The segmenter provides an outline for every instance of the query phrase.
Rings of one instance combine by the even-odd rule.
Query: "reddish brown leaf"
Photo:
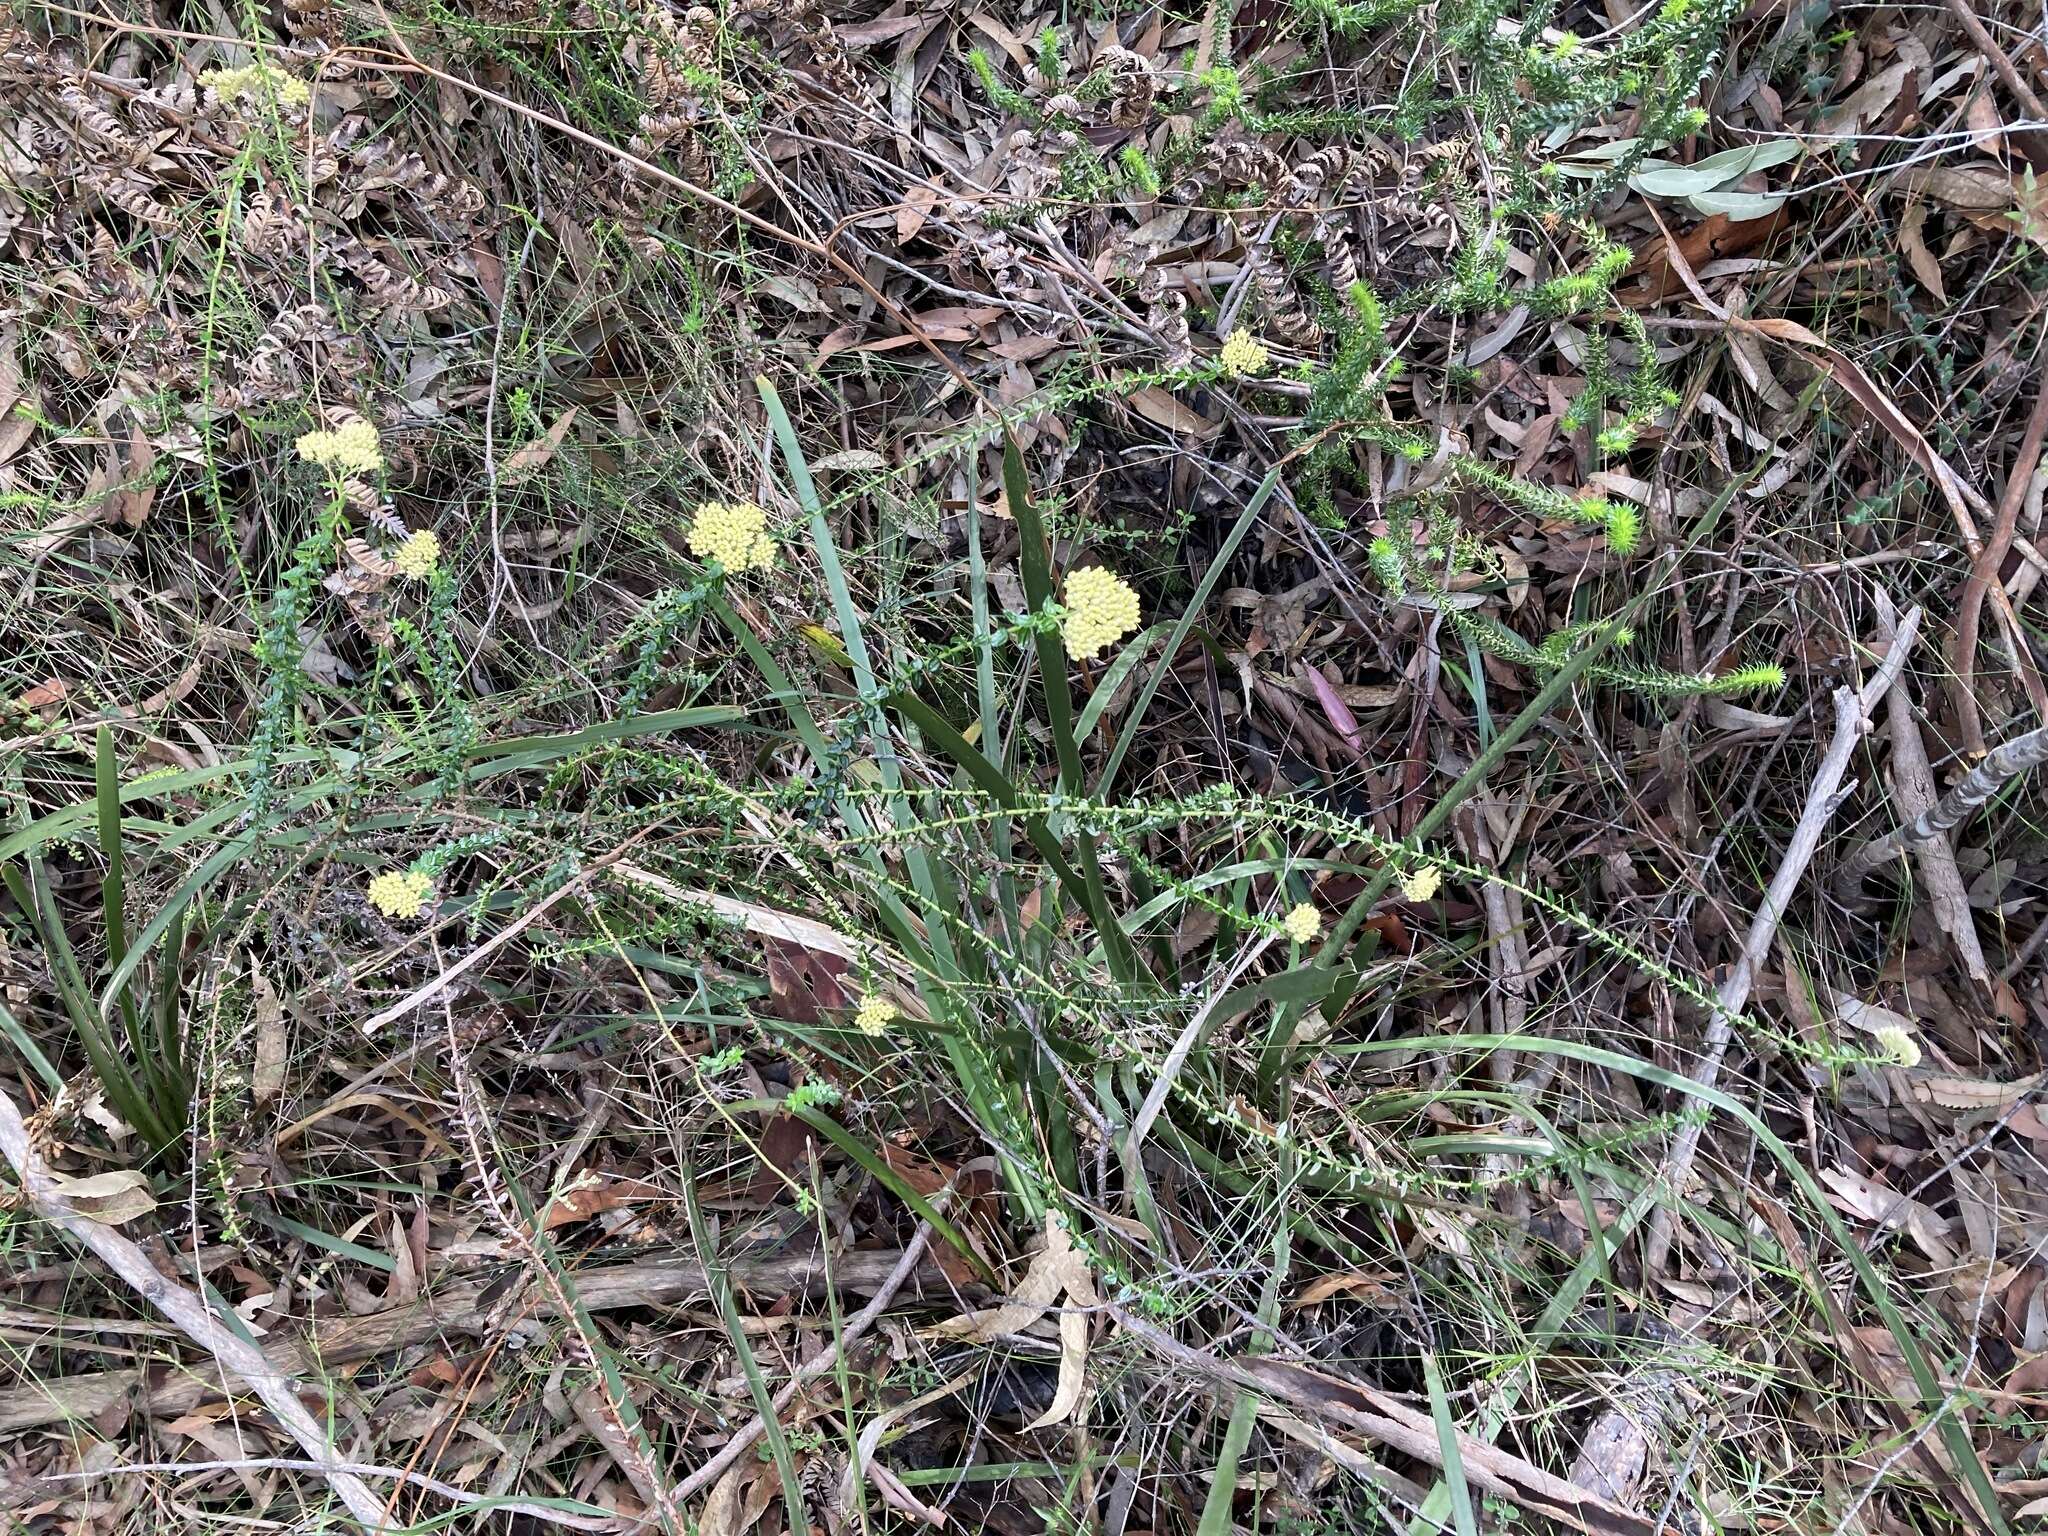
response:
[[[849,968],[847,959],[785,940],[764,936],[762,940],[771,997],[771,1016],[795,1023],[819,1023],[827,1010],[843,1009],[852,1005],[851,997],[841,983]]]
[[[551,460],[576,417],[578,408],[571,406],[564,410],[543,436],[523,446],[508,458],[500,468],[499,481],[502,486],[515,486],[532,477]]]

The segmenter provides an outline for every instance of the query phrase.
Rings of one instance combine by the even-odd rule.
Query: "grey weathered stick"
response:
[[[1918,861],[1938,925],[1947,933],[1967,973],[1980,984],[1990,984],[1990,972],[1978,935],[1966,885],[1946,837],[1933,837],[1918,845]],[[1938,789],[1915,716],[1908,686],[1902,675],[1888,695],[1887,708],[1893,746],[1892,775],[1893,794],[1902,814],[1916,821],[1937,807]],[[1890,605],[1879,595],[1880,616],[1889,635],[1892,617]]]
[[[0,1149],[19,1175],[22,1193],[36,1213],[90,1252],[218,1361],[223,1369],[241,1378],[302,1447],[359,1524],[373,1534],[384,1530],[384,1507],[360,1477],[348,1471],[322,1429],[298,1399],[298,1387],[256,1348],[222,1325],[198,1295],[160,1273],[139,1246],[113,1229],[76,1212],[35,1150],[22,1115],[11,1097],[0,1091]]]
[[[1811,784],[1805,806],[1774,877],[1747,934],[1740,957],[1717,992],[1717,1004],[1707,1031],[1701,1063],[1692,1076],[1701,1086],[1714,1086],[1733,1033],[1733,1021],[1744,1008],[1775,934],[1817,850],[1826,827],[1842,797],[1841,786],[1854,749],[1868,728],[1872,710],[1886,696],[1907,660],[1923,611],[1915,606],[1905,616],[1875,675],[1858,691],[1838,687],[1834,696],[1835,724],[1832,739]],[[1682,1191],[1696,1157],[1703,1126],[1696,1122],[1684,1126],[1675,1142],[1663,1178],[1674,1200]],[[1672,1204],[1661,1203],[1653,1214],[1644,1249],[1644,1273],[1659,1274],[1669,1253],[1675,1225]]]
[[[1876,869],[1909,849],[1923,845],[1948,833],[1996,795],[2007,782],[2048,761],[2048,725],[2007,741],[1994,749],[1938,802],[1907,824],[1862,846],[1843,866],[1836,879],[1837,894],[1852,905],[1861,902],[1861,883]]]
[[[487,1277],[456,1280],[413,1302],[367,1316],[315,1319],[309,1337],[296,1340],[274,1338],[265,1352],[274,1371],[289,1376],[364,1360],[432,1340],[486,1335],[503,1327],[503,1317],[520,1311],[520,1294],[504,1294],[500,1280]],[[222,1393],[197,1373],[180,1369],[160,1378],[143,1369],[121,1369],[50,1380],[0,1394],[0,1436],[44,1424],[94,1417],[126,1402],[150,1417],[177,1417]],[[855,1250],[830,1259],[815,1251],[733,1258],[727,1272],[743,1289],[764,1292],[813,1289],[830,1279],[837,1289],[867,1294],[888,1281],[901,1261],[900,1251]],[[665,1256],[577,1272],[578,1296],[587,1311],[677,1304],[709,1294],[703,1265],[693,1257]],[[943,1269],[928,1260],[912,1277],[923,1291],[949,1292]],[[535,1298],[534,1312],[551,1315],[547,1297]]]
[[[412,1484],[462,1506],[486,1506],[491,1514],[520,1516],[573,1529],[612,1533],[621,1532],[629,1522],[619,1517],[585,1517],[556,1510],[542,1504],[478,1494],[406,1468],[349,1462],[333,1468],[309,1459],[278,1457],[247,1457],[225,1460],[117,1463],[96,1471],[42,1473],[28,1480],[33,1488],[135,1475],[172,1474],[183,1476],[218,1470],[340,1471],[366,1477],[387,1478]]]

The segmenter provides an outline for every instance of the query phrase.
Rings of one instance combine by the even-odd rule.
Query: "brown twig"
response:
[[[523,1517],[576,1530],[616,1533],[629,1523],[621,1518],[581,1516],[559,1511],[542,1504],[478,1494],[407,1468],[355,1463],[326,1464],[308,1459],[277,1457],[250,1457],[231,1460],[117,1463],[96,1471],[39,1473],[40,1483],[61,1483],[103,1478],[116,1475],[165,1474],[187,1475],[214,1470],[338,1471],[364,1477],[388,1478],[417,1486],[461,1506],[486,1505],[493,1514]]]
[[[1952,652],[1952,694],[1967,750],[1980,754],[1986,749],[1980,713],[1975,700],[1972,683],[1982,606],[1993,584],[1998,582],[2005,557],[2011,548],[2020,513],[2048,430],[2048,371],[2037,382],[2035,403],[2006,483],[1991,533],[1961,589]],[[2023,629],[2013,635],[2014,646],[2025,646]]]
[[[1733,1022],[1745,1006],[1781,920],[1819,846],[1825,827],[1842,798],[1842,782],[1854,749],[1868,729],[1871,712],[1888,693],[1907,660],[1922,614],[1918,606],[1907,612],[1875,675],[1858,692],[1845,687],[1835,690],[1835,728],[1781,862],[1746,936],[1740,957],[1717,991],[1716,1006],[1704,1041],[1703,1058],[1691,1078],[1703,1087],[1714,1086],[1733,1033]],[[1687,1123],[1675,1141],[1661,1180],[1672,1202],[1680,1198],[1696,1156],[1704,1124]],[[1658,1275],[1667,1259],[1675,1230],[1674,1204],[1661,1202],[1651,1220],[1643,1251],[1645,1275]]]
[[[1947,0],[1949,8],[1956,16],[1973,45],[1986,58],[2021,108],[2035,121],[2048,120],[2048,109],[2033,91],[2012,60],[1997,43],[1967,0]],[[2030,133],[2026,136],[2032,145],[2039,146],[2039,135]],[[2035,159],[2038,148],[2027,157]]]
[[[348,1470],[321,1428],[299,1399],[300,1386],[261,1351],[221,1325],[199,1295],[161,1274],[138,1245],[115,1230],[80,1214],[66,1199],[53,1175],[36,1151],[21,1112],[11,1097],[0,1091],[0,1148],[19,1176],[22,1194],[36,1214],[78,1243],[217,1360],[224,1373],[240,1377],[303,1448],[362,1529],[374,1534],[385,1529],[381,1503],[358,1475]]]
[[[303,1339],[272,1339],[265,1351],[272,1372],[291,1377],[361,1361],[434,1340],[495,1334],[518,1303],[504,1296],[504,1275],[496,1274],[452,1283],[415,1301],[363,1316],[316,1319]],[[0,1394],[0,1435],[47,1424],[92,1417],[123,1403],[154,1417],[176,1417],[223,1393],[222,1384],[186,1370],[160,1377],[133,1367],[48,1381]],[[839,1290],[871,1295],[900,1264],[900,1252],[856,1250],[829,1260],[816,1251],[731,1259],[726,1266],[733,1283],[746,1290],[773,1294],[809,1290],[830,1280]],[[695,1257],[673,1255],[577,1272],[577,1300],[591,1314],[633,1307],[672,1305],[710,1294],[703,1266]],[[914,1276],[918,1284],[946,1293],[947,1279],[937,1264],[926,1264]],[[542,1316],[554,1315],[544,1294],[535,1309]]]

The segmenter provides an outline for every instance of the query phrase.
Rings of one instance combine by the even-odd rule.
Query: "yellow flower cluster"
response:
[[[1085,567],[1069,572],[1066,583],[1066,616],[1062,625],[1066,648],[1075,658],[1094,659],[1106,648],[1139,628],[1141,607],[1136,592],[1114,572],[1104,567]]]
[[[766,514],[757,504],[709,502],[699,507],[688,534],[690,552],[704,559],[716,561],[730,575],[753,569],[769,570],[775,562],[775,545],[766,532]]]
[[[394,561],[401,575],[413,580],[424,580],[432,574],[441,554],[441,544],[436,534],[429,529],[412,532],[395,552]]]
[[[1292,908],[1284,917],[1281,926],[1286,936],[1295,944],[1305,945],[1314,941],[1322,930],[1322,917],[1311,903],[1303,902]]]
[[[1441,870],[1433,865],[1426,865],[1401,879],[1401,888],[1404,898],[1414,902],[1423,902],[1434,898],[1441,887],[1443,875]]]
[[[370,422],[358,417],[333,430],[317,430],[301,435],[296,441],[296,448],[301,458],[344,475],[367,473],[381,469],[384,465],[379,434]]]
[[[878,1038],[899,1015],[897,1006],[881,993],[871,993],[862,998],[853,1020],[855,1028],[865,1035]]]
[[[304,80],[269,68],[260,62],[239,67],[209,69],[200,74],[200,83],[212,89],[221,101],[234,101],[245,96],[273,92],[282,106],[296,108],[308,106],[311,98],[310,88]]]
[[[1909,1068],[1918,1065],[1923,1057],[1916,1039],[1904,1028],[1893,1024],[1875,1029],[1872,1034],[1888,1058],[1900,1066]]]
[[[382,872],[369,881],[366,894],[370,903],[380,911],[393,918],[412,919],[420,915],[432,890],[432,883],[428,876],[415,870]]]
[[[1218,362],[1225,375],[1231,377],[1252,377],[1264,372],[1270,361],[1269,351],[1247,328],[1239,327],[1226,339],[1218,355]]]

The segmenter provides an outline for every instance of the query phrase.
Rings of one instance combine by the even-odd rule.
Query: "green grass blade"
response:
[[[908,833],[914,830],[917,817],[903,790],[900,765],[881,704],[873,665],[841,560],[801,446],[781,398],[771,382],[764,377],[755,380],[798,501],[808,515],[810,535],[859,690],[876,765],[887,793],[889,815],[897,831]],[[951,980],[962,976],[944,920],[954,910],[942,898],[924,850],[913,839],[908,841],[903,857],[914,888],[935,920],[926,925],[935,969]]]
[[[1040,614],[1055,601],[1047,534],[1030,492],[1020,452],[1013,437],[1005,436],[1003,471],[1006,500],[1019,528],[1021,576],[1030,612]],[[1061,788],[1068,793],[1082,793],[1084,784],[1062,638],[1040,629],[1033,638],[1046,703],[1047,723],[1055,745]],[[1086,906],[1103,936],[1107,963],[1118,981],[1129,981],[1136,973],[1136,960],[1107,898],[1093,835],[1077,831],[1075,844],[1087,895]]]
[[[780,1479],[791,1531],[808,1530],[805,1502],[787,1437],[737,1307],[732,1285],[718,1257],[703,1215],[695,1180],[683,1180],[687,1218],[711,1296],[747,1382],[749,1391],[764,1427],[764,1437]]]
[[[110,964],[118,965],[127,952],[125,921],[125,875],[119,769],[111,731],[104,724],[97,730],[95,758],[95,794],[100,846],[107,868],[102,880],[102,903]]]
[[[1450,1409],[1440,1366],[1434,1350],[1425,1346],[1421,1354],[1429,1403],[1441,1454],[1445,1485],[1448,1489],[1455,1530],[1459,1536],[1479,1536],[1476,1512],[1463,1465],[1457,1426]]]
[[[1433,1041],[1433,1048],[1479,1051],[1508,1050],[1554,1054],[1623,1073],[1686,1096],[1730,1116],[1756,1139],[1807,1201],[1855,1273],[1861,1289],[1895,1341],[1920,1392],[1924,1410],[1940,1417],[1937,1430],[1956,1467],[1961,1469],[1986,1524],[2000,1536],[2009,1533],[1991,1480],[1925,1351],[1918,1334],[1901,1311],[1883,1277],[1827,1199],[1816,1178],[1754,1111],[1727,1093],[1624,1053],[1576,1041],[1525,1035],[1455,1035]],[[1413,1048],[1413,1040],[1354,1041],[1347,1049],[1355,1055]],[[1825,1316],[1833,1303],[1814,1276],[1803,1276],[1811,1300]]]
[[[4,1003],[0,1003],[0,1034],[35,1072],[52,1093],[60,1093],[64,1087],[64,1079]]]
[[[888,697],[890,706],[915,723],[920,732],[956,762],[981,790],[1006,808],[1015,810],[1021,806],[1021,796],[1001,770],[974,748],[957,729],[915,695],[899,692]],[[1081,910],[1094,913],[1091,890],[1082,876],[1071,867],[1042,817],[1023,817],[1024,832]]]
[[[1094,793],[1098,799],[1107,798],[1120,766],[1133,743],[1154,698],[1171,669],[1172,663],[1187,635],[1206,607],[1207,601],[1235,553],[1277,487],[1281,471],[1277,466],[1261,481],[1239,517],[1215,553],[1180,615],[1152,672],[1129,710],[1118,738],[1096,782]]]

